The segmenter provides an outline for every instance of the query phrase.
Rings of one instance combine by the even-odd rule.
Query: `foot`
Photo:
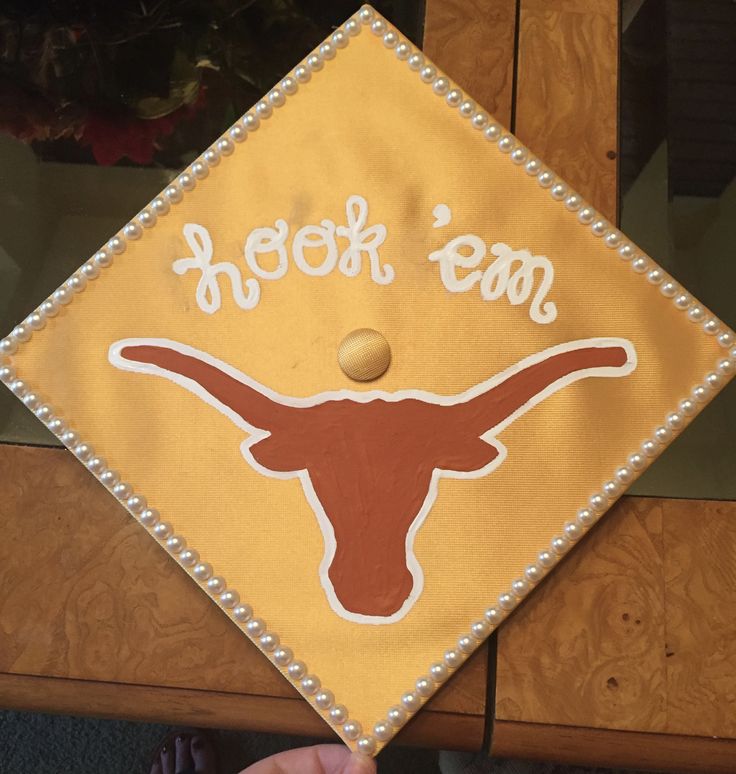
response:
[[[215,750],[210,740],[203,733],[195,731],[181,731],[167,736],[154,755],[150,774],[216,774],[217,770]]]

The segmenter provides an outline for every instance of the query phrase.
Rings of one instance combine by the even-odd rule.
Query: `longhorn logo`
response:
[[[395,392],[338,390],[298,399],[281,395],[227,364],[189,346],[165,339],[128,339],[115,342],[109,349],[109,362],[121,369],[162,376],[198,395],[250,435],[240,446],[248,465],[263,475],[283,479],[298,477],[308,501],[316,515],[326,544],[319,575],[331,606],[341,616],[353,622],[379,624],[394,622],[404,617],[422,592],[423,575],[412,549],[415,536],[436,499],[440,477],[467,479],[488,475],[506,458],[506,447],[495,437],[514,420],[563,387],[587,377],[622,377],[636,369],[636,353],[629,340],[613,338],[596,338],[569,342],[541,351],[459,394],[448,397],[410,389]]]

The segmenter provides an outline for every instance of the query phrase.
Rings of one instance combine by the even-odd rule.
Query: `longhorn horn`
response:
[[[636,366],[636,356],[632,345],[625,339],[591,339],[571,342],[567,344],[551,348],[520,362],[507,371],[508,376],[500,375],[501,381],[496,378],[469,391],[474,394],[463,393],[450,408],[457,416],[457,421],[466,426],[471,425],[481,435],[492,429],[500,430],[520,415],[553,393],[573,382],[591,376],[622,376],[631,372]]]
[[[165,344],[159,339],[154,343],[144,343],[145,339],[116,342],[111,348],[109,358],[114,365],[127,369],[152,373],[166,377],[190,389],[192,382],[221,404],[235,412],[249,426],[270,432],[288,426],[294,419],[295,407],[286,405],[268,395],[266,389],[253,380],[242,381],[248,377],[239,378],[215,364],[214,359],[203,359],[202,354],[188,347],[172,342]],[[180,377],[191,382],[182,381]]]

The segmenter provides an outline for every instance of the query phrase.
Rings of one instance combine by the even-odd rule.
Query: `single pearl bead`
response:
[[[442,663],[438,662],[431,665],[429,672],[433,681],[437,683],[441,683],[445,681],[449,675],[447,666]]]
[[[729,331],[722,331],[717,337],[718,344],[723,348],[727,348],[731,346],[734,342],[734,335]]]
[[[554,180],[554,176],[550,171],[545,170],[538,175],[537,180],[539,184],[542,188],[550,188],[553,184]]]
[[[180,553],[179,558],[179,562],[185,567],[193,567],[199,560],[199,556],[198,552],[192,549],[185,549]]]
[[[578,512],[576,517],[577,521],[583,528],[587,528],[594,524],[597,519],[597,515],[591,508],[581,508]]]
[[[324,62],[319,54],[313,54],[308,57],[306,61],[307,65],[312,72],[317,72],[321,70],[324,66]]]
[[[471,121],[474,128],[481,130],[487,125],[489,118],[487,114],[482,112],[477,112],[472,116]]]
[[[114,236],[108,241],[107,248],[112,254],[119,255],[125,252],[126,248],[126,243],[124,239],[119,236]]]
[[[372,736],[366,735],[357,740],[356,746],[358,751],[359,752],[365,755],[371,756],[375,753],[377,746],[375,739]]]
[[[703,325],[703,329],[706,334],[710,335],[714,335],[718,332],[719,328],[719,324],[717,320],[713,318],[709,318]]]
[[[53,294],[53,300],[59,305],[63,306],[68,305],[71,301],[73,297],[73,292],[69,288],[65,287],[59,287]]]
[[[168,539],[171,535],[173,531],[171,525],[165,522],[158,522],[154,527],[152,531],[155,537],[160,540],[164,540]]]
[[[143,525],[148,527],[152,527],[158,522],[159,518],[159,512],[155,509],[147,508],[140,514],[139,519]]]
[[[670,429],[661,425],[660,427],[656,428],[654,434],[655,439],[661,444],[667,443],[672,437],[672,433]]]
[[[225,579],[220,576],[212,576],[207,582],[207,587],[210,592],[214,594],[219,594],[223,592],[226,588],[226,584]]]
[[[440,96],[444,96],[449,90],[450,84],[448,79],[443,77],[438,77],[433,82],[432,86],[434,93]]]
[[[456,668],[462,664],[463,660],[462,654],[455,650],[450,649],[446,651],[443,657],[445,663],[448,667],[453,669]]]
[[[303,65],[299,65],[299,66],[295,68],[294,75],[297,81],[303,84],[308,82],[311,78],[311,72],[309,68]],[[251,118],[255,118],[253,115]],[[246,127],[247,130],[247,124]]]
[[[97,278],[100,274],[100,269],[93,261],[89,261],[84,264],[80,270],[87,280],[93,280]]]
[[[561,183],[557,183],[550,188],[550,194],[553,199],[560,201],[564,198],[567,192],[567,186]]]
[[[532,564],[527,566],[524,572],[525,578],[532,584],[538,583],[542,578],[544,573],[540,567],[536,564]],[[492,608],[486,612],[486,616],[488,619],[488,613],[496,608]]]
[[[566,553],[570,549],[570,544],[568,540],[563,536],[557,536],[552,539],[551,543],[551,547],[554,552],[559,555]]]
[[[408,57],[407,62],[410,69],[414,71],[420,71],[424,64],[424,59],[422,55],[415,52]]]
[[[248,132],[253,132],[257,130],[260,124],[260,120],[257,114],[247,113],[242,120],[244,126]]]
[[[238,591],[232,590],[226,590],[220,594],[219,601],[221,606],[227,609],[231,609],[238,605],[240,600]]]
[[[322,710],[328,710],[334,703],[334,696],[331,691],[323,689],[316,694],[314,698],[315,705]]]
[[[612,230],[605,234],[604,242],[608,248],[614,249],[618,247],[621,241],[622,237],[620,233],[616,231]]]
[[[108,489],[112,489],[119,481],[119,475],[115,471],[111,470],[105,470],[100,476],[100,480]],[[59,428],[63,428],[63,423],[61,423]]]
[[[426,83],[432,83],[436,76],[436,68],[430,65],[428,65],[421,68],[419,72],[421,80]]]
[[[538,560],[541,566],[548,569],[553,566],[556,562],[556,557],[550,552],[545,550],[538,553]]]
[[[46,424],[53,418],[51,407],[46,404],[41,404],[35,411],[37,418]],[[4,381],[2,378],[2,374],[0,372],[0,381]],[[99,470],[94,470],[90,468],[95,473],[99,472]],[[99,459],[103,458],[94,458],[93,461]],[[101,467],[104,467],[104,461]]]
[[[301,689],[308,695],[313,695],[321,688],[321,682],[318,677],[312,675],[308,675],[301,680]]]
[[[273,655],[273,659],[276,664],[283,667],[287,666],[293,660],[293,653],[290,648],[282,646],[276,649]]]
[[[262,620],[257,618],[253,618],[247,622],[245,628],[248,634],[253,638],[260,637],[264,632],[266,628],[265,622]],[[295,662],[291,665],[292,667],[296,664],[302,662]],[[305,671],[306,671],[305,665],[301,664]],[[294,676],[290,670],[290,674],[294,677]]]
[[[140,224],[134,221],[130,221],[123,229],[123,234],[125,239],[134,241],[140,239],[141,235],[142,237],[143,230]]]
[[[517,597],[522,598],[526,596],[530,590],[529,584],[526,580],[522,579],[517,579],[512,582],[511,590],[513,594]]]
[[[595,210],[592,208],[587,206],[580,209],[578,213],[578,219],[581,223],[586,225],[592,223],[595,217]]]
[[[203,582],[210,578],[212,574],[212,566],[208,563],[201,563],[196,565],[193,571],[194,577],[199,581]]]
[[[46,317],[53,317],[57,316],[59,311],[59,307],[57,303],[53,298],[49,298],[41,304],[41,310]],[[97,254],[94,259],[96,265],[100,265],[97,261]]]
[[[415,687],[418,694],[423,697],[427,697],[431,695],[434,691],[434,683],[430,678],[426,677],[421,677],[415,682]]]
[[[42,330],[46,324],[46,316],[43,310],[39,309],[28,316],[24,323],[30,330],[35,331]]]
[[[730,359],[725,358],[720,360],[717,366],[718,372],[723,375],[727,375],[731,373],[733,369],[734,365]]]
[[[498,598],[498,603],[500,607],[504,610],[508,611],[514,608],[516,605],[517,600],[512,594],[506,593],[502,593]]]
[[[20,324],[15,327],[11,333],[11,337],[18,343],[22,343],[26,342],[30,340],[32,335],[32,329],[26,325]]]
[[[388,710],[387,716],[389,723],[395,728],[403,725],[406,721],[407,716],[405,710],[399,706],[393,706]]]
[[[87,278],[82,274],[75,274],[67,280],[66,284],[69,289],[74,293],[78,293],[82,291],[86,288],[87,284]]]
[[[486,638],[490,632],[490,628],[488,623],[484,620],[474,622],[471,626],[471,634],[474,638],[478,640],[482,640]]]
[[[337,725],[341,724],[345,722],[348,716],[347,709],[343,705],[337,704],[329,711],[329,719],[332,724]]]
[[[345,31],[350,37],[354,36],[358,34],[360,30],[359,21],[356,21],[356,19],[349,19],[344,26]]]
[[[627,261],[632,259],[635,253],[633,246],[629,243],[623,243],[618,249],[618,253],[621,259]]]
[[[368,6],[363,6],[358,13],[358,18],[362,24],[367,24],[373,19],[374,13],[373,9]]]
[[[408,59],[411,54],[412,50],[410,45],[404,42],[400,42],[396,47],[395,52],[398,59],[404,61]]]
[[[660,287],[660,293],[664,296],[668,298],[673,298],[677,294],[679,287],[675,282],[671,280],[666,280]]]
[[[137,217],[139,223],[145,228],[150,228],[154,226],[157,220],[157,216],[155,211],[145,209],[141,211]]]
[[[377,19],[372,22],[370,29],[373,34],[379,36],[384,34],[387,30],[387,26],[385,22],[381,19]]]
[[[685,399],[680,402],[679,407],[682,412],[687,415],[691,415],[695,413],[696,407],[693,401],[689,399]]]
[[[278,635],[270,632],[265,632],[259,639],[259,643],[260,647],[264,652],[271,653],[278,647],[280,639]]]
[[[362,732],[362,727],[360,723],[356,721],[347,721],[342,728],[344,736],[350,740],[354,740],[358,738]]]
[[[134,495],[127,499],[126,506],[130,512],[136,515],[142,513],[146,509],[147,505],[146,498],[140,495]]]
[[[672,412],[667,415],[666,419],[666,423],[669,428],[674,431],[678,430],[682,427],[683,423],[683,419],[681,415],[675,412]]]
[[[466,635],[459,638],[457,642],[458,647],[463,653],[468,654],[472,652],[475,648],[476,644],[475,640],[471,636]]]
[[[538,159],[534,158],[527,162],[525,166],[525,170],[527,174],[533,177],[538,175],[542,170],[542,164]]]
[[[183,196],[183,192],[178,184],[170,184],[164,191],[164,196],[167,201],[171,204],[176,204],[182,201]]]
[[[596,219],[591,225],[591,231],[596,237],[601,237],[608,231],[609,225],[605,220],[601,219]]]
[[[388,31],[383,38],[383,43],[386,48],[391,49],[395,48],[399,41],[399,37],[396,33],[392,31]]]
[[[503,153],[509,153],[513,150],[514,146],[514,141],[512,137],[508,135],[504,135],[498,142],[498,146],[499,150]]]
[[[591,508],[595,511],[599,512],[603,510],[606,506],[606,497],[600,493],[596,493],[590,497],[589,501]]]
[[[462,100],[463,96],[462,91],[458,89],[454,88],[447,93],[445,99],[448,105],[452,107],[458,107]]]
[[[698,322],[702,320],[705,315],[705,311],[700,306],[694,305],[696,306],[691,306],[687,313],[690,321],[694,322]]]
[[[385,741],[391,738],[393,734],[392,724],[389,721],[389,723],[381,721],[375,724],[373,731],[374,736],[381,741]]]
[[[488,141],[495,142],[500,138],[502,132],[501,128],[498,124],[492,123],[486,127],[483,131],[484,136]],[[527,163],[527,168],[529,166]]]
[[[633,270],[637,273],[642,273],[646,272],[649,264],[647,260],[643,256],[639,256],[632,261],[631,266]]]
[[[127,500],[131,496],[132,492],[132,487],[128,484],[124,482],[118,482],[113,488],[113,494],[120,500]]]
[[[15,371],[11,366],[7,365],[0,366],[0,381],[7,385],[12,383],[15,378]]]
[[[77,433],[71,430],[66,430],[63,434],[60,439],[64,445],[71,448],[79,442],[79,437]],[[25,385],[21,380],[17,380],[11,386],[11,390],[20,397],[27,391]]]
[[[295,78],[288,76],[281,81],[281,89],[285,95],[292,95],[296,93],[298,89],[298,83]],[[346,45],[347,43],[347,37],[346,39]]]
[[[294,680],[298,680],[302,678],[306,673],[306,665],[301,661],[292,661],[287,670],[290,677]]]
[[[35,393],[29,393],[24,396],[23,401],[26,407],[33,411],[34,411],[41,401]]]
[[[579,195],[575,194],[569,194],[566,199],[564,203],[566,208],[571,211],[575,211],[579,210],[582,205],[582,199]]]
[[[247,139],[247,132],[245,128],[240,124],[235,124],[229,131],[229,135],[233,141],[237,143],[241,143]]]
[[[583,530],[579,524],[575,522],[567,522],[563,529],[565,538],[570,542],[575,542],[581,538],[583,534]]]
[[[348,35],[345,31],[341,30],[336,30],[331,37],[331,41],[333,46],[338,49],[345,48],[348,44],[349,40]]]
[[[166,544],[166,548],[170,553],[175,554],[179,554],[186,546],[186,540],[182,537],[177,535],[173,535],[167,539]]]
[[[641,449],[644,454],[648,457],[653,457],[657,455],[658,450],[656,442],[655,442],[650,439],[646,439],[641,445]]]
[[[247,622],[252,618],[253,612],[252,607],[245,603],[241,603],[234,608],[233,612],[233,616],[238,622],[243,623]],[[286,663],[291,660],[289,657]],[[287,650],[286,648],[281,650]]]
[[[209,174],[209,169],[207,164],[202,161],[197,161],[192,164],[191,168],[191,172],[195,179],[200,180],[205,179]]]
[[[664,276],[662,271],[656,268],[649,271],[647,275],[647,279],[650,284],[657,285],[661,284],[664,280]]]
[[[630,455],[628,459],[629,465],[635,470],[639,470],[643,469],[646,465],[646,460],[644,456],[638,453],[633,453],[635,454]]]
[[[688,308],[691,302],[691,297],[686,293],[681,293],[676,295],[673,302],[678,309],[683,310]]]
[[[511,152],[510,157],[514,164],[519,165],[523,164],[527,158],[528,153],[526,149],[522,147],[517,147]]]
[[[415,693],[411,692],[407,692],[402,696],[401,701],[404,708],[410,712],[414,712],[421,706],[421,702],[419,698]]]
[[[268,98],[269,102],[272,106],[277,108],[282,106],[285,102],[285,96],[283,92],[279,89],[274,89],[269,93]],[[323,58],[329,58],[328,56]]]
[[[615,481],[611,480],[604,483],[603,488],[603,492],[609,499],[614,498],[619,494],[620,490],[620,485]]]
[[[616,479],[622,484],[626,484],[630,482],[632,478],[632,472],[627,466],[623,466],[618,468],[615,474]]]
[[[475,103],[471,100],[467,99],[462,101],[458,108],[460,115],[465,118],[470,118],[473,114],[475,110]]]

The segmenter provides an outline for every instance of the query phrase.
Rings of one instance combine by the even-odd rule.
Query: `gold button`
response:
[[[389,344],[382,334],[375,330],[368,328],[361,328],[353,331],[344,338],[339,347],[337,355],[339,364],[344,373],[350,378],[356,381],[370,381],[382,376],[388,368],[391,360],[391,350]]]

